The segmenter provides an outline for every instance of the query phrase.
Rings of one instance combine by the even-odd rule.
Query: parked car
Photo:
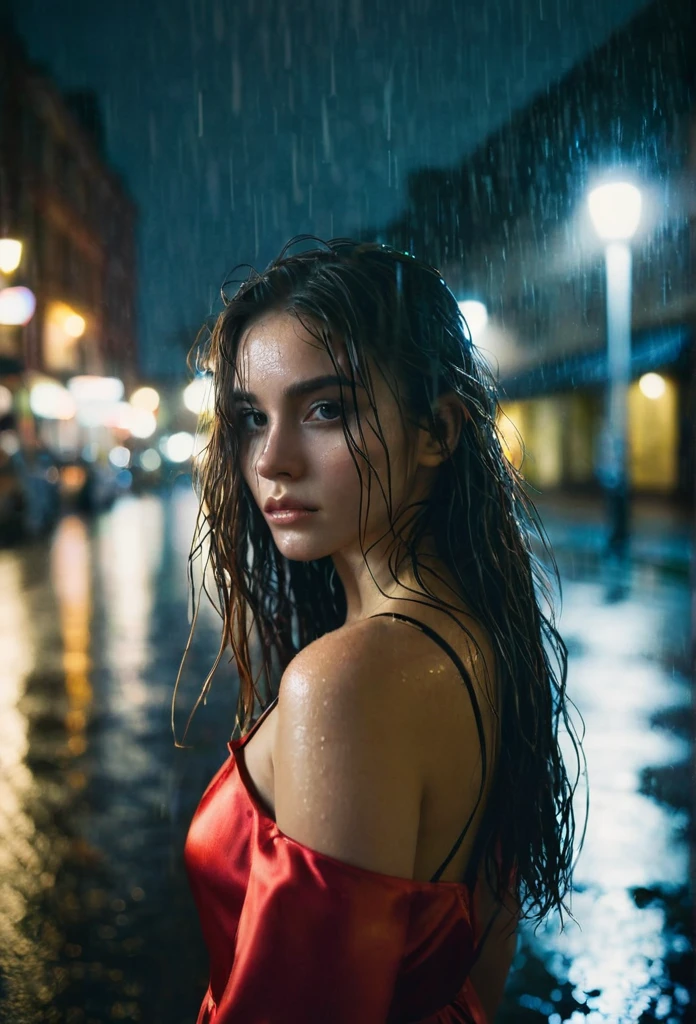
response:
[[[15,433],[6,430],[0,437],[0,538],[4,541],[15,541],[24,537],[38,536],[52,527],[60,513],[59,473],[56,464],[49,452],[43,449],[25,451],[20,446]]]

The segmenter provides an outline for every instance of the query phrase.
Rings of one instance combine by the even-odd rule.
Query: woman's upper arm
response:
[[[417,714],[397,697],[400,674],[385,655],[383,633],[371,623],[369,628],[355,628],[349,636],[328,634],[300,653],[285,672],[280,687],[273,754],[275,815],[279,830],[309,848],[361,868],[408,878],[413,876],[424,777],[417,751]]]

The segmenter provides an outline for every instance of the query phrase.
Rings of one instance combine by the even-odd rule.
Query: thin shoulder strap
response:
[[[453,847],[432,878],[431,882],[438,882],[442,874],[458,851],[466,835],[477,812],[485,790],[487,771],[487,758],[484,729],[478,701],[470,675],[456,651],[432,628],[419,620],[403,614],[393,612],[378,613],[372,617],[389,617],[410,623],[417,627],[440,647],[455,665],[469,693],[476,725],[481,753],[481,781],[476,803]]]
[[[243,747],[260,726],[278,701],[278,696],[276,696],[267,706],[253,724],[249,730],[241,739],[240,746]]]

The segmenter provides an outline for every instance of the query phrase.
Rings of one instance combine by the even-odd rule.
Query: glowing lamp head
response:
[[[0,241],[0,273],[9,274],[16,270],[21,261],[22,253],[22,243],[16,239],[8,238],[2,238]]]
[[[591,191],[588,198],[589,211],[596,233],[605,241],[619,241],[631,239],[638,227],[641,218],[642,198],[639,189],[631,183],[617,181],[598,186]]]

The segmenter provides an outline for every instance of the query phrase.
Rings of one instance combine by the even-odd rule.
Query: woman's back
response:
[[[408,925],[390,1019],[406,1020],[398,994],[405,992],[413,1005],[410,985],[419,978],[421,1007],[430,1007],[441,1021],[458,1020],[465,1007],[480,1019],[481,1006],[491,1020],[511,958],[511,920],[506,914],[507,937],[490,936],[479,956],[475,946],[495,908],[480,868],[472,872],[478,783],[474,794],[462,800],[461,778],[482,773],[480,759],[471,757],[460,737],[477,728],[468,687],[476,684],[469,664],[422,620],[400,621],[389,613],[339,629],[304,650],[300,666],[290,666],[281,683],[279,698],[233,752],[246,788],[263,819],[278,826],[278,835],[321,865],[359,870],[349,878],[395,885],[400,895],[417,898],[408,912]],[[335,723],[320,711],[330,691],[330,708],[338,704],[335,679],[349,688],[351,701],[363,690],[372,697],[374,739],[371,757],[350,758],[351,742],[365,743],[365,736],[351,736],[351,716]],[[403,854],[391,841],[393,829],[408,837],[408,813],[394,804],[408,804],[407,793],[414,778],[418,780],[421,814],[416,824],[412,874],[402,874]],[[288,728],[282,712],[298,698],[293,688],[314,683],[314,689],[294,732],[295,757],[286,757],[278,735]],[[439,992],[447,992],[448,980],[443,968],[454,954],[459,962],[461,981],[477,966],[484,991],[450,992],[451,1009],[438,1008]],[[194,889],[206,920],[206,888],[195,867],[210,858],[201,855],[196,838],[202,822],[194,820],[187,851]],[[223,1007],[229,980],[210,990],[209,1019]],[[408,966],[408,948],[415,943],[420,949],[421,975]],[[329,824],[321,834],[302,835],[302,823],[323,820]],[[410,749],[409,761],[419,769],[413,774],[397,756],[403,745]],[[454,821],[457,810],[473,823],[458,845],[462,819]],[[202,801],[206,832],[216,808]],[[336,980],[333,996],[347,1006],[347,997]],[[463,912],[466,932],[460,933],[452,916]],[[290,826],[283,822],[283,801],[290,799]],[[345,677],[352,667],[363,668],[356,680]],[[312,903],[311,886],[306,886],[302,899]],[[317,759],[314,747],[333,751]],[[385,799],[390,786],[394,786],[396,801]],[[434,706],[425,725],[422,708]],[[304,806],[304,814],[292,810],[298,799]],[[325,925],[342,925],[328,913]],[[334,679],[328,682],[327,665],[334,665]],[[215,937],[221,930],[212,922],[209,933]],[[320,935],[308,935],[310,950]],[[231,841],[230,855],[235,862],[235,840]],[[430,960],[433,967],[423,975],[423,965]],[[398,711],[393,713],[397,679]],[[458,781],[443,777],[461,771]],[[218,886],[220,871],[215,866],[213,875]],[[350,985],[361,985],[360,978],[351,978]],[[313,805],[325,801],[323,812]],[[454,906],[447,902],[458,893]]]
[[[312,755],[310,747],[352,743],[345,735],[347,721],[339,718],[335,735],[329,722],[342,701],[335,696],[335,679],[316,686],[305,720],[296,721],[288,756],[278,738],[278,723],[283,711],[283,682],[278,709],[266,715],[244,748],[247,777],[267,813],[292,837],[294,824],[276,811],[276,788],[289,795],[292,804],[306,788],[335,810],[306,808],[301,820],[312,823],[332,817],[331,835],[301,826],[297,837],[311,848],[357,866],[398,875],[404,862],[404,843],[397,835],[392,844],[391,829],[397,830],[404,816],[394,813],[393,803],[405,802],[407,785],[415,786],[420,794],[417,835],[411,871],[403,876],[418,881],[467,882],[476,893],[484,923],[497,914],[496,929],[485,942],[478,971],[487,990],[479,993],[485,1005],[500,997],[514,947],[514,919],[503,909],[488,886],[479,830],[495,768],[497,708],[490,682],[495,679],[493,651],[482,627],[460,609],[451,619],[436,606],[395,601],[387,611],[336,630],[303,650],[299,675],[289,685],[304,688],[311,681],[326,680],[332,666],[345,662],[349,648],[351,661],[359,660],[358,679],[347,682],[353,700],[356,688],[370,705],[375,741],[364,746],[358,758],[339,753],[343,787],[327,780],[326,765]],[[367,821],[363,818],[365,805],[375,803],[379,776],[394,778],[394,802],[384,795]],[[336,839],[336,807],[345,804],[363,809],[349,812],[345,842]],[[476,713],[483,727],[488,762],[483,799],[479,801],[482,766]],[[408,751],[408,759],[417,771],[399,772],[398,752],[403,746],[392,734],[400,732]],[[327,716],[317,715],[317,704],[326,700],[333,711]],[[462,624],[477,638],[477,651],[467,639]],[[291,678],[299,666],[290,666]]]

